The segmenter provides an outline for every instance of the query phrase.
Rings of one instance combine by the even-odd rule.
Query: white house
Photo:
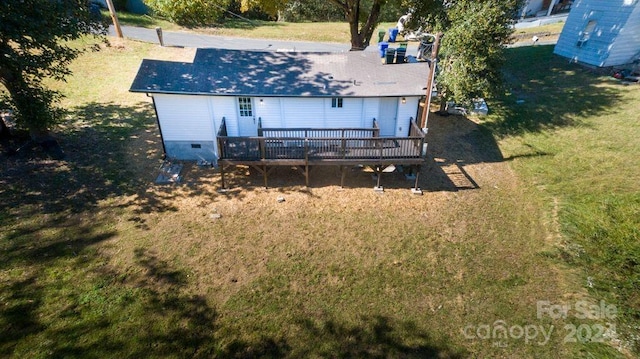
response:
[[[617,66],[631,63],[640,57],[640,7],[637,0],[576,0],[553,52],[574,61],[600,67]]]
[[[523,5],[520,11],[520,16],[523,18],[531,17],[548,16],[559,13],[568,11],[571,9],[573,2],[572,0],[525,0]]]
[[[215,163],[220,157],[218,134],[224,119],[225,136],[252,138],[258,136],[258,128],[283,128],[334,129],[345,128],[372,129],[376,119],[379,137],[410,137],[412,125],[410,121],[417,118],[420,100],[424,95],[429,69],[427,63],[383,64],[377,52],[313,53],[283,52],[265,52],[212,49],[199,49],[193,62],[185,63],[144,59],[129,91],[149,94],[153,99],[166,156],[177,160],[204,160]]]

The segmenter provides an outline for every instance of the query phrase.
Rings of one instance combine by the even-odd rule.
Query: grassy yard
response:
[[[219,194],[219,172],[186,165],[183,185],[159,186],[152,184],[161,160],[161,146],[149,97],[126,92],[143,57],[190,61],[194,50],[170,48],[125,41],[83,56],[73,64],[74,76],[65,84],[57,84],[67,95],[68,121],[56,131],[67,156],[63,161],[50,160],[36,149],[8,157],[4,150],[18,143],[2,142],[0,156],[0,250],[0,355],[11,357],[218,357],[407,358],[520,357],[623,357],[618,339],[597,343],[564,342],[572,326],[605,324],[603,319],[554,318],[538,314],[537,303],[596,303],[601,296],[625,312],[634,308],[632,291],[619,298],[604,284],[626,283],[595,247],[579,234],[590,233],[579,225],[597,224],[601,238],[615,232],[619,220],[631,229],[616,240],[637,245],[637,165],[633,152],[639,128],[628,102],[638,104],[638,87],[624,87],[551,57],[548,47],[510,50],[512,91],[483,123],[456,116],[430,118],[430,162],[423,170],[420,184],[426,195],[412,197],[401,174],[384,176],[385,194],[373,193],[371,173],[357,166],[349,172],[345,190],[339,189],[339,173],[330,167],[313,172],[309,189],[295,171],[282,167],[273,174],[270,190],[261,189],[261,175],[240,167],[232,176],[233,191]],[[535,70],[521,65],[531,55],[538,59]],[[595,216],[604,207],[610,217]],[[587,290],[587,275],[595,285]]]
[[[547,212],[553,214],[562,235],[558,237],[557,249],[553,255],[559,262],[582,268],[578,279],[594,297],[615,305],[618,310],[618,327],[620,334],[636,351],[640,350],[640,295],[640,268],[640,161],[637,154],[640,149],[640,124],[638,120],[637,109],[640,104],[640,86],[621,82],[610,77],[567,63],[565,59],[552,55],[552,46],[509,49],[509,63],[505,70],[508,77],[509,93],[495,105],[494,113],[485,124],[497,137],[504,156],[528,183],[536,186],[542,198],[546,198]]]

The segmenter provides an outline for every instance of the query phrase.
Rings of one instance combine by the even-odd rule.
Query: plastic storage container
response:
[[[386,59],[385,63],[388,64],[393,64],[394,62],[395,57],[396,53],[396,49],[394,48],[387,48],[386,51]]]
[[[379,53],[381,58],[385,57],[386,52],[386,48],[387,50],[389,44],[386,42],[380,42],[379,44],[378,42],[378,47]]]
[[[395,42],[398,34],[398,28],[389,28],[388,33],[389,31],[389,42]]]
[[[396,56],[395,63],[400,64],[405,62],[406,50],[406,48],[398,48],[396,52]]]

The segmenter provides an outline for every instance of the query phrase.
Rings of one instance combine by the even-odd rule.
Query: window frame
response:
[[[332,98],[331,107],[334,108],[343,108],[344,106],[344,101],[342,97],[334,97]]]
[[[250,97],[238,97],[238,109],[240,117],[253,117],[253,105],[252,98]]]

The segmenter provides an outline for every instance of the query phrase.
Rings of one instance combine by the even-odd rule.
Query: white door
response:
[[[396,134],[397,110],[398,108],[398,98],[380,98],[379,116],[378,123],[380,130],[380,136],[389,137],[394,137]]]
[[[252,97],[238,97],[237,101],[238,109],[238,118],[239,136],[257,136],[257,130],[258,126],[256,116],[255,118],[254,103]]]

